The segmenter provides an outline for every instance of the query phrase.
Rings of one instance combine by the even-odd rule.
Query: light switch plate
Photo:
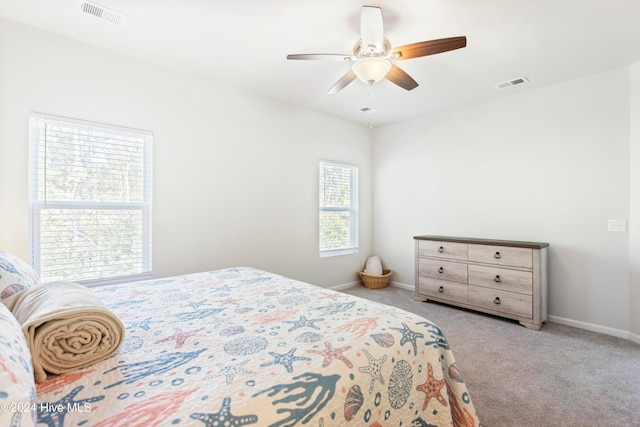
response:
[[[625,232],[627,228],[626,225],[626,220],[622,219],[611,219],[609,220],[608,221],[608,231],[613,232]]]

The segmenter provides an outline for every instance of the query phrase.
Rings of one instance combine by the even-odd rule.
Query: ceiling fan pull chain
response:
[[[369,84],[367,96],[368,98],[368,107],[366,107],[369,114],[372,110],[373,112],[372,101],[372,96],[373,86]],[[369,116],[368,120],[369,128],[372,129],[373,127],[371,116]]]

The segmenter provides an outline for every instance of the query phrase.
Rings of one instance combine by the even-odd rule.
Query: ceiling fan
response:
[[[348,61],[352,63],[351,69],[330,88],[328,93],[333,94],[337,93],[357,78],[367,84],[372,85],[385,78],[404,89],[409,91],[418,86],[417,82],[404,71],[392,62],[441,53],[465,47],[466,43],[466,37],[462,36],[418,42],[392,48],[388,39],[384,36],[382,11],[379,7],[369,6],[363,6],[361,11],[360,28],[361,36],[354,46],[352,55],[346,54],[289,54],[286,59],[293,60],[323,60]]]

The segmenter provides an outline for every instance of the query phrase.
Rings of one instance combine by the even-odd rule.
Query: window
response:
[[[340,255],[358,252],[358,166],[328,161],[320,161],[319,174],[319,248],[321,257]]]
[[[147,278],[151,277],[151,150],[152,136],[150,132],[33,113],[30,117],[30,191],[29,195],[31,236],[31,262],[44,281],[71,280],[86,283],[106,283]]]

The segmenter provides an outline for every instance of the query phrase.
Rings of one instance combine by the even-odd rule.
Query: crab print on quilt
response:
[[[291,426],[478,426],[478,419],[469,394],[446,339],[439,327],[425,319],[404,311],[251,268],[228,269],[93,289],[103,301],[126,324],[126,339],[118,353],[110,359],[76,372],[52,377],[37,386],[39,425],[58,426]]]

